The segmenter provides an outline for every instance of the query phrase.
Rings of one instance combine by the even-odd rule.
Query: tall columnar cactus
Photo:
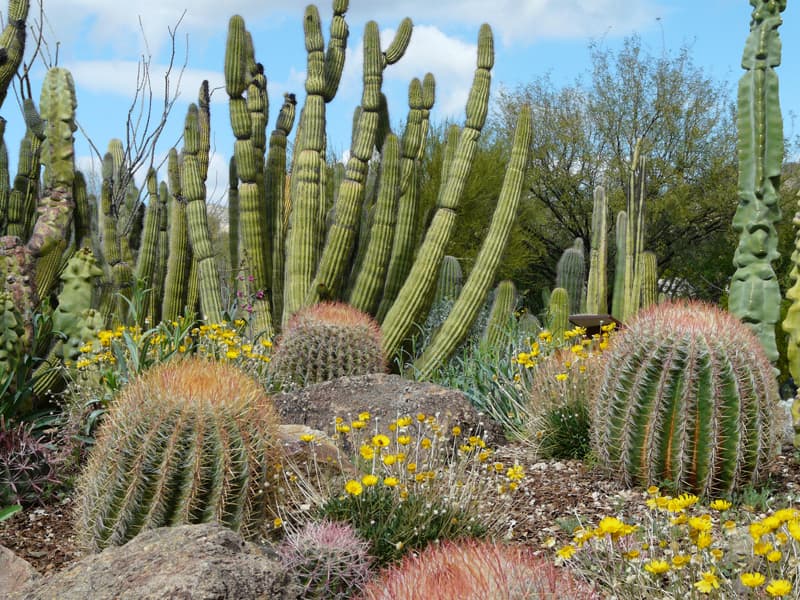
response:
[[[793,222],[795,229],[795,246],[791,255],[792,267],[790,274],[792,285],[786,292],[786,297],[791,303],[782,324],[782,328],[787,334],[787,362],[792,377],[796,382],[800,380],[800,194],[798,194],[798,212],[794,214]],[[800,394],[794,398],[791,411],[794,431],[794,446],[800,449]]]
[[[658,292],[657,258],[654,252],[646,251],[642,253],[641,262],[642,273],[641,278],[641,296],[640,307],[645,308],[657,302]]]
[[[179,159],[177,151],[173,147],[168,156],[169,218],[169,246],[164,288],[165,293],[162,305],[162,319],[171,321],[183,314],[187,299],[187,289],[190,261],[186,201],[181,188]]]
[[[569,301],[569,313],[582,313],[582,299],[584,292],[585,264],[583,238],[576,238],[572,246],[564,251],[557,264],[556,281],[556,287],[562,287],[568,291]]]
[[[156,300],[153,288],[158,248],[159,228],[159,212],[160,203],[158,191],[158,183],[155,170],[150,168],[146,181],[149,197],[145,218],[142,241],[137,259],[135,278],[145,284],[149,290],[146,295],[145,314],[141,317],[149,318],[151,322],[155,323],[154,319]]]
[[[286,324],[273,352],[270,364],[270,374],[278,382],[303,386],[344,376],[386,372],[386,360],[381,349],[381,331],[376,322],[368,315],[346,304],[337,302],[325,302],[299,310]]]
[[[547,312],[546,327],[556,339],[562,339],[569,326],[569,294],[565,288],[555,288],[550,294]]]
[[[486,119],[491,77],[490,72],[494,62],[493,38],[490,26],[483,24],[479,32],[477,65],[466,108],[466,122],[460,136],[455,156],[443,180],[440,189],[435,213],[418,252],[417,257],[395,302],[387,313],[382,325],[384,333],[384,350],[388,357],[395,354],[408,334],[423,305],[430,294],[448,241],[455,223],[456,213],[477,146],[477,141]]]
[[[449,357],[466,336],[480,309],[493,282],[515,220],[522,192],[532,133],[530,108],[525,105],[520,112],[513,143],[511,159],[506,169],[503,184],[494,214],[484,241],[468,278],[447,318],[415,365],[426,377],[445,359]],[[488,331],[487,336],[490,341],[503,332],[498,326],[507,324],[507,317],[504,323],[493,322],[495,331]],[[513,312],[513,305],[508,313]]]
[[[12,370],[26,345],[26,337],[25,326],[22,316],[16,306],[15,300],[9,291],[0,291],[0,340],[0,382],[4,382]]]
[[[434,305],[447,300],[454,301],[458,296],[462,288],[463,280],[463,273],[459,262],[457,258],[449,255],[445,255],[441,264],[434,297]]]
[[[485,348],[496,351],[502,348],[509,338],[509,329],[514,317],[514,313],[517,303],[517,291],[512,281],[504,280],[499,283],[494,291],[494,297],[491,305],[487,322],[483,333],[482,344]]]
[[[604,374],[594,404],[593,446],[601,464],[626,484],[645,486],[670,482],[678,492],[688,491],[713,497],[762,481],[767,475],[767,468],[776,451],[776,418],[777,384],[768,360],[753,333],[734,316],[713,306],[699,303],[663,303],[641,311],[617,337],[607,353]]]
[[[271,401],[257,382],[228,363],[195,359],[158,364],[126,387],[115,400],[100,430],[76,489],[80,491],[76,504],[76,532],[81,543],[91,551],[124,544],[141,531],[162,526],[216,521],[248,537],[255,537],[272,520],[270,512],[275,509],[272,480],[281,459],[277,430],[278,418]]]
[[[205,197],[206,187],[201,175],[198,116],[197,105],[191,104],[187,113],[184,131],[184,141],[183,162],[181,172],[181,188],[186,200],[187,227],[193,255],[197,262],[199,293],[200,302],[203,318],[209,322],[216,323],[222,321],[222,307],[220,279],[210,238]]]
[[[363,92],[357,124],[351,145],[345,178],[340,187],[334,212],[334,221],[329,229],[315,277],[308,289],[304,304],[309,305],[320,300],[319,291],[326,290],[333,294],[337,294],[353,253],[358,219],[363,204],[365,183],[373,150],[376,145],[379,121],[383,72],[387,65],[395,63],[403,56],[410,40],[412,25],[410,19],[403,19],[393,40],[385,52],[381,52],[378,24],[371,20],[365,27],[364,40]]]
[[[746,71],[739,81],[737,104],[737,121],[739,172],[738,183],[739,204],[733,220],[733,228],[739,235],[739,242],[734,255],[735,272],[730,285],[729,310],[744,321],[756,334],[773,364],[778,358],[774,329],[780,315],[780,287],[771,263],[778,258],[776,225],[781,219],[778,191],[784,151],[782,120],[779,102],[779,83],[775,69],[781,62],[781,44],[778,29],[782,22],[780,14],[786,7],[786,0],[750,0],[753,8],[750,30],[743,53],[742,66]]]
[[[607,198],[604,186],[598,186],[594,191],[594,198],[592,216],[592,229],[590,249],[590,262],[586,298],[586,312],[590,314],[606,314],[608,310],[607,297],[608,292],[607,271],[607,217],[608,211]]]
[[[2,105],[6,97],[7,91],[22,61],[24,53],[26,33],[26,22],[30,4],[29,0],[9,0],[8,7],[5,17],[6,25],[0,36],[0,50],[5,58],[0,65],[0,105]]]
[[[627,193],[626,202],[627,227],[625,237],[625,256],[623,290],[622,296],[623,304],[621,320],[625,321],[631,318],[637,313],[640,306],[641,292],[642,254],[644,250],[645,194],[646,159],[641,153],[641,138],[636,143],[630,169],[629,189]]]
[[[625,254],[627,230],[627,221],[628,219],[626,211],[621,211],[616,215],[615,226],[615,267],[612,298],[612,307],[611,314],[620,321],[623,317],[624,309],[625,275]]]

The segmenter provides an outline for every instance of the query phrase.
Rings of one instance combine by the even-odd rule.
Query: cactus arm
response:
[[[330,27],[330,37],[327,50],[325,55],[324,72],[325,83],[324,96],[326,103],[331,101],[337,92],[344,66],[347,40],[349,35],[349,29],[344,16],[348,8],[348,0],[334,0],[333,7],[333,15]]]
[[[569,322],[569,294],[565,288],[554,288],[550,294],[549,299],[547,318],[547,327],[555,338],[559,340],[563,339],[564,333],[567,330]]]
[[[466,336],[483,304],[494,279],[502,255],[505,250],[518,209],[522,192],[532,133],[530,108],[525,106],[520,113],[514,139],[511,158],[506,170],[500,195],[487,233],[469,276],[447,318],[415,365],[425,379],[449,357]]]
[[[562,287],[568,290],[569,298],[569,309],[570,313],[577,313],[581,312],[581,300],[583,292],[585,265],[583,238],[576,238],[573,246],[565,250],[562,255],[557,264],[556,287]]]
[[[733,228],[739,235],[739,242],[734,255],[735,272],[730,287],[729,310],[745,322],[756,334],[773,365],[779,357],[775,339],[775,326],[780,316],[780,287],[771,262],[778,258],[776,225],[781,219],[778,191],[784,151],[782,123],[778,89],[778,77],[775,71],[781,60],[781,41],[777,30],[782,22],[780,14],[786,7],[786,2],[752,0],[753,10],[750,33],[745,44],[742,66],[747,72],[740,78],[737,101],[737,123],[739,168],[738,189],[739,202],[733,221]]]
[[[641,278],[641,309],[645,308],[653,304],[657,303],[658,291],[657,258],[654,252],[644,251],[641,257],[642,263],[641,267],[642,271]]]
[[[377,307],[383,287],[391,249],[396,220],[396,214],[399,192],[400,166],[399,143],[396,136],[389,134],[386,139],[382,160],[378,196],[375,207],[374,218],[368,244],[364,256],[364,260],[359,271],[348,302],[362,312],[373,314]]]
[[[628,219],[626,211],[620,211],[617,215],[615,222],[615,245],[616,249],[612,304],[612,315],[619,320],[622,320],[624,309],[625,277],[625,254],[627,230],[627,221]]]
[[[162,318],[170,322],[183,314],[187,298],[188,271],[191,260],[189,252],[188,232],[186,212],[186,202],[181,192],[179,158],[176,150],[172,147],[168,156],[169,218],[169,227],[168,242],[169,246],[164,286],[164,298],[162,304]]]
[[[386,356],[394,356],[408,334],[423,304],[430,295],[448,241],[455,223],[456,213],[469,169],[477,147],[477,140],[486,118],[491,77],[490,72],[494,60],[493,41],[490,26],[483,24],[479,34],[477,67],[467,103],[465,126],[460,135],[458,148],[439,192],[436,212],[426,234],[410,272],[394,303],[387,313],[382,325],[384,333],[383,345]]]
[[[0,35],[0,49],[3,53],[5,59],[0,66],[0,105],[2,105],[6,97],[8,88],[22,61],[24,53],[26,37],[26,22],[30,4],[29,0],[9,0],[6,16],[7,20],[6,26]]]
[[[186,200],[187,227],[193,255],[197,261],[199,295],[203,319],[210,323],[217,323],[222,321],[222,303],[219,277],[209,233],[205,199],[205,183],[201,176],[199,158],[199,141],[198,110],[196,104],[191,104],[187,113],[184,134],[183,164],[181,171],[181,188]]]
[[[598,186],[594,191],[594,197],[592,217],[592,233],[590,249],[590,264],[587,289],[587,304],[586,311],[590,314],[604,314],[608,313],[607,302],[607,215],[608,211],[607,198],[604,187]]]
[[[505,280],[499,283],[494,293],[494,298],[490,309],[488,319],[482,337],[482,347],[493,353],[501,352],[509,335],[509,325],[514,316],[517,300],[517,293],[513,281]]]
[[[453,256],[445,255],[441,265],[434,298],[434,305],[446,301],[455,301],[459,294],[463,286],[463,273],[459,262],[457,258]]]
[[[11,191],[7,148],[4,137],[7,122],[4,118],[0,117],[0,235],[5,235],[7,226],[9,197]]]
[[[146,182],[149,195],[149,199],[145,217],[143,237],[136,265],[136,279],[141,282],[148,290],[146,298],[146,314],[141,316],[149,319],[153,322],[155,310],[155,292],[153,284],[158,249],[159,227],[159,200],[157,176],[155,170],[151,168],[148,173]]]

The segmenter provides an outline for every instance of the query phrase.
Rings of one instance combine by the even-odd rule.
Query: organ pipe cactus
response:
[[[434,298],[434,305],[440,302],[448,300],[455,300],[461,291],[463,282],[463,273],[459,262],[457,258],[453,256],[445,255],[441,265]]]
[[[628,219],[626,211],[621,211],[616,215],[615,226],[615,267],[613,287],[612,306],[612,315],[619,320],[623,318],[624,308],[625,278],[625,254],[627,230],[627,221]]]
[[[586,312],[590,314],[604,314],[608,313],[607,298],[608,289],[607,276],[607,216],[608,210],[607,197],[603,186],[598,186],[594,191],[594,198],[592,216],[592,228],[590,250],[590,262],[586,298]]]
[[[555,288],[551,293],[549,297],[546,326],[556,339],[562,339],[569,326],[569,292],[564,288]]]
[[[9,0],[8,9],[5,16],[6,25],[0,36],[0,48],[5,58],[0,65],[0,105],[2,105],[6,97],[8,88],[17,72],[23,58],[25,45],[26,31],[26,22],[30,4],[29,0]]]
[[[503,348],[504,344],[509,338],[510,328],[517,302],[517,293],[513,281],[505,280],[499,283],[494,292],[494,296],[482,340],[483,346],[495,352]]]
[[[162,305],[162,319],[172,321],[182,314],[187,300],[187,288],[190,262],[188,232],[186,209],[186,200],[181,191],[179,158],[177,152],[173,147],[168,156],[169,218],[169,227],[168,240],[169,246],[164,288],[165,293]]]
[[[451,354],[466,336],[482,305],[491,286],[514,223],[522,192],[532,133],[530,108],[526,106],[521,110],[517,124],[511,158],[506,170],[500,196],[487,233],[472,270],[447,318],[419,359],[414,366],[426,377]]]
[[[796,381],[800,381],[800,194],[798,194],[798,212],[794,214],[793,222],[795,229],[795,248],[791,255],[792,267],[790,274],[792,285],[786,292],[786,297],[791,303],[782,324],[782,328],[787,334],[787,362],[792,378]],[[796,448],[800,447],[800,396],[796,396],[793,402],[791,411],[794,431],[794,444]]]
[[[750,0],[753,8],[750,30],[743,53],[742,66],[747,72],[740,78],[737,99],[738,192],[739,202],[733,221],[733,228],[739,235],[739,242],[734,255],[735,272],[730,285],[729,310],[744,321],[756,334],[773,364],[778,358],[774,329],[780,315],[780,287],[771,263],[778,258],[776,224],[782,219],[778,193],[784,148],[778,77],[775,71],[781,60],[781,41],[777,30],[782,22],[780,14],[786,7],[786,0]]]
[[[418,252],[417,257],[396,299],[382,323],[384,334],[383,344],[386,355],[394,355],[408,334],[423,304],[431,293],[442,257],[453,228],[460,199],[477,146],[477,140],[487,117],[491,72],[494,61],[493,38],[490,26],[483,24],[479,32],[477,66],[466,106],[466,123],[460,135],[454,158],[445,176],[440,189],[435,213]]]
[[[569,313],[575,313],[582,312],[581,307],[581,302],[584,291],[585,262],[584,253],[584,244],[582,238],[576,238],[572,247],[566,249],[563,253],[557,264],[556,283],[556,287],[563,287],[568,291],[569,301]]]
[[[710,497],[720,497],[748,485],[756,485],[767,476],[769,464],[776,452],[776,420],[777,384],[767,357],[754,334],[734,316],[711,305],[667,302],[641,311],[616,338],[606,354],[603,375],[593,406],[593,445],[600,464],[626,484],[646,486],[669,482],[679,492],[692,492]]]

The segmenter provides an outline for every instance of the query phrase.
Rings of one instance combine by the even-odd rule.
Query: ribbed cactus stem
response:
[[[86,181],[84,176],[81,171],[76,171],[73,186],[73,196],[75,203],[74,220],[75,242],[78,247],[88,246],[91,244],[92,226],[92,213],[87,192]]]
[[[9,198],[11,190],[7,147],[5,141],[6,120],[0,116],[0,235],[5,235],[6,231],[7,215]]]
[[[181,190],[179,157],[176,149],[172,148],[168,154],[169,218],[169,247],[164,287],[164,299],[162,303],[162,319],[172,321],[184,314],[184,309],[187,299],[188,274],[191,258],[189,247],[186,208],[186,201]]]
[[[622,320],[624,312],[625,274],[625,254],[627,230],[627,213],[621,210],[617,215],[615,222],[615,266],[612,301],[612,315],[619,320]]]
[[[552,333],[553,337],[559,340],[562,339],[569,326],[569,292],[564,288],[556,288],[550,293],[547,315],[547,329]]]
[[[469,276],[447,318],[421,356],[414,364],[425,378],[447,359],[464,339],[483,305],[487,294],[493,282],[515,220],[522,192],[532,133],[530,108],[526,106],[521,110],[517,124],[510,161],[506,169],[503,184],[488,231]]]
[[[26,0],[9,0],[8,9],[5,15],[5,27],[0,35],[0,46],[4,59],[0,65],[0,105],[2,105],[6,97],[8,88],[17,72],[24,56],[26,35],[26,20],[28,16],[30,1]]]
[[[582,312],[581,307],[581,300],[584,288],[585,263],[584,252],[584,244],[582,238],[576,238],[572,247],[565,250],[562,255],[557,264],[556,287],[562,287],[567,289],[569,297],[569,309],[570,313],[577,313]]]
[[[206,193],[205,184],[201,176],[199,160],[198,161],[199,145],[198,111],[196,104],[191,104],[187,113],[184,134],[183,164],[181,171],[181,188],[187,203],[186,208],[188,232],[193,254],[197,262],[199,294],[202,316],[208,323],[219,323],[222,319],[222,305],[219,275],[209,233],[205,197]]]
[[[517,293],[513,281],[505,280],[499,283],[494,292],[494,297],[490,309],[486,326],[483,333],[482,344],[484,348],[495,351],[500,350],[509,337],[509,328],[513,318],[517,302]]]
[[[657,258],[654,252],[644,251],[641,257],[642,272],[641,277],[641,308],[645,308],[653,304],[657,303],[658,290]]]
[[[441,185],[435,213],[410,272],[394,303],[383,321],[384,349],[387,356],[394,356],[409,333],[423,305],[430,296],[446,246],[455,224],[456,213],[477,146],[477,141],[487,116],[491,74],[494,58],[492,29],[484,23],[479,32],[477,66],[467,102],[465,126],[459,137],[458,149]]]
[[[154,323],[155,303],[153,284],[158,248],[159,226],[159,201],[157,176],[155,171],[152,167],[147,174],[146,184],[149,196],[145,219],[143,237],[136,265],[136,278],[148,290],[145,301],[146,309],[145,314],[141,317],[148,318]]]
[[[641,296],[641,255],[644,250],[645,175],[646,159],[641,153],[642,140],[638,139],[636,144],[630,168],[629,187],[626,200],[627,227],[625,241],[625,271],[622,318],[624,322],[634,316],[639,309]]]
[[[733,219],[733,228],[739,235],[739,242],[734,255],[735,272],[730,285],[729,310],[743,320],[753,330],[763,346],[770,361],[774,364],[779,357],[775,339],[775,326],[780,316],[780,288],[772,263],[778,257],[776,224],[782,219],[778,193],[784,154],[784,143],[778,77],[775,68],[781,63],[781,41],[777,30],[782,23],[780,14],[786,7],[786,1],[751,0],[753,10],[750,28],[742,59],[742,67],[746,70],[739,82],[737,105],[738,160],[739,164],[738,185],[739,204]]]
[[[594,191],[590,253],[590,262],[586,298],[586,312],[590,314],[607,314],[608,310],[607,299],[608,290],[607,275],[607,217],[608,211],[607,198],[604,186],[598,186]]]
[[[436,289],[434,296],[434,305],[444,301],[453,301],[458,297],[463,285],[463,271],[457,258],[449,255],[445,255],[441,263]]]
[[[605,358],[605,366],[593,406],[593,444],[600,466],[629,485],[660,485],[667,481],[676,492],[691,492],[708,497],[719,497],[764,480],[776,451],[776,418],[777,384],[766,356],[752,332],[734,316],[711,305],[668,303],[654,305],[636,315],[615,338]]]

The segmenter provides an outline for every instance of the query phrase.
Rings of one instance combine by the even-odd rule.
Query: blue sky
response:
[[[385,48],[402,17],[410,16],[416,25],[407,55],[384,73],[393,124],[405,118],[407,81],[431,71],[437,79],[437,101],[432,120],[463,119],[463,108],[475,64],[477,31],[481,23],[489,22],[495,34],[496,60],[493,75],[493,93],[502,87],[511,88],[548,72],[556,84],[567,84],[586,73],[590,63],[589,42],[596,41],[614,51],[626,36],[638,32],[650,53],[677,52],[682,45],[689,45],[695,64],[734,89],[741,72],[740,61],[751,9],[748,0],[404,0],[351,0],[347,18],[350,28],[347,62],[340,91],[328,110],[329,146],[340,156],[348,147],[352,111],[360,97],[360,47],[364,23],[371,18],[379,23]],[[77,0],[43,0],[46,17],[44,32],[51,63],[57,46],[59,64],[72,70],[77,90],[79,123],[102,151],[112,137],[125,138],[124,124],[135,86],[138,59],[144,52],[152,55],[151,76],[157,96],[162,95],[164,69],[169,56],[169,27],[174,27],[186,10],[177,34],[177,65],[188,62],[180,87],[180,95],[158,148],[162,157],[179,137],[188,103],[195,101],[200,81],[208,79],[212,88],[212,166],[209,176],[209,197],[222,199],[227,183],[227,161],[233,148],[222,71],[228,17],[235,13],[242,14],[254,39],[257,60],[264,64],[269,86],[271,131],[284,91],[295,92],[302,103],[305,59],[301,17],[306,3],[295,0],[191,0]],[[797,135],[800,125],[791,120],[790,113],[800,114],[800,10],[790,1],[780,31],[783,42],[783,64],[779,69],[786,134]],[[12,94],[0,111],[8,121],[6,141],[13,159],[24,129]],[[85,170],[91,169],[91,149],[79,131],[76,135],[78,163]],[[326,38],[331,11],[331,1],[318,2]],[[39,90],[44,67],[34,70],[33,90]]]

